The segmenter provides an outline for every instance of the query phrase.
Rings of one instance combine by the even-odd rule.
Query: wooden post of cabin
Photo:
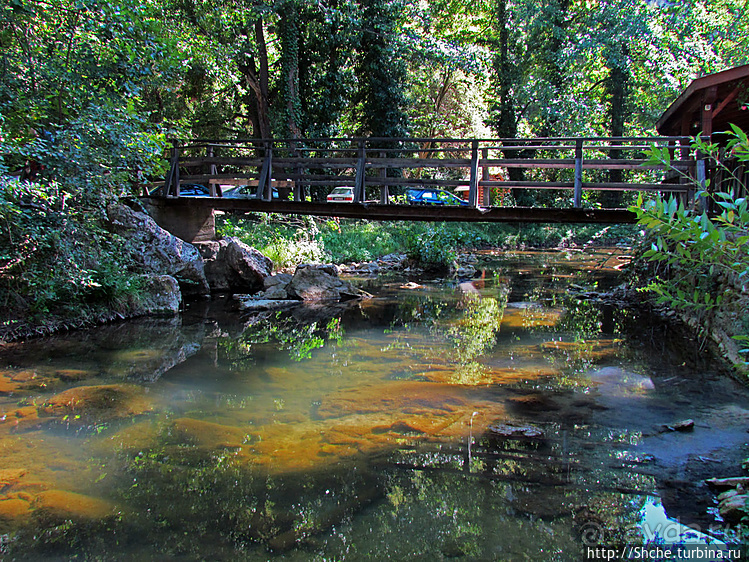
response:
[[[491,206],[491,189],[484,184],[482,187],[482,205],[486,207]],[[481,167],[482,172],[481,176],[482,182],[487,182],[489,179],[489,168],[482,164]],[[489,152],[488,148],[482,148],[482,160],[484,161],[488,160],[488,156]]]
[[[478,207],[478,180],[479,176],[478,171],[479,164],[478,147],[478,140],[472,140],[472,151],[470,172],[469,195],[469,206],[474,207]]]
[[[582,204],[582,177],[583,155],[583,139],[577,139],[575,147],[575,160],[574,183],[574,194],[573,196],[575,208],[581,208]]]
[[[365,140],[360,140],[359,143],[358,158],[354,190],[354,203],[359,203],[365,199],[365,177],[366,155]]]

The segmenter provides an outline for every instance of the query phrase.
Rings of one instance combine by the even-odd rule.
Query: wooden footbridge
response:
[[[235,141],[201,140],[173,145],[166,182],[147,196],[152,205],[183,215],[219,210],[237,212],[264,212],[387,220],[516,222],[621,223],[634,222],[634,214],[624,208],[599,208],[590,196],[591,192],[672,192],[689,199],[695,184],[689,178],[706,179],[704,161],[692,158],[689,137],[580,137],[570,138],[498,139],[361,138],[277,139]],[[439,188],[461,195],[465,204],[433,206],[408,204],[408,188]],[[557,206],[517,206],[525,190],[558,190],[553,196],[545,199],[557,201]],[[646,151],[653,146],[670,149],[671,168],[648,162]],[[326,195],[340,185],[353,187],[353,202],[327,203]],[[199,184],[207,187],[207,197],[183,196],[185,184]],[[239,185],[252,186],[250,195],[240,198],[232,197],[231,188]]]

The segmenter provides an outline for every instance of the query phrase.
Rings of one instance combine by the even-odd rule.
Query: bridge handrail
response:
[[[230,172],[236,178],[257,179],[257,198],[269,199],[275,170],[281,170],[284,180],[294,181],[294,201],[302,201],[305,185],[354,185],[354,201],[365,201],[365,185],[380,185],[381,203],[388,203],[388,186],[415,184],[450,186],[468,186],[470,206],[478,206],[479,189],[493,187],[573,189],[574,206],[580,208],[583,190],[656,190],[661,184],[650,181],[583,181],[583,170],[662,170],[665,166],[650,163],[640,153],[654,144],[668,147],[672,155],[672,167],[687,172],[695,167],[695,161],[689,157],[691,138],[683,136],[658,137],[654,136],[614,137],[583,136],[579,137],[508,138],[426,138],[344,137],[245,139],[236,140],[212,139],[174,140],[170,158],[170,170],[163,189],[163,194],[179,196],[180,167],[208,168],[208,172],[183,176],[181,180],[208,181],[211,195],[216,195],[214,179],[227,178]],[[497,181],[491,177],[490,169],[574,169],[572,181]],[[421,178],[425,169],[452,169],[467,168],[469,178]],[[254,174],[237,171],[219,173],[218,166],[258,169]],[[662,190],[689,191],[690,187],[684,182],[670,185]],[[397,170],[399,176],[406,170],[414,170],[409,177],[389,177],[388,170]],[[560,153],[558,158],[535,158],[540,153]],[[217,151],[239,151],[236,156],[216,155]],[[330,174],[335,170],[353,170],[353,175]],[[636,158],[621,158],[625,153],[634,151]],[[597,158],[592,153],[609,154],[609,158]],[[490,203],[484,189],[484,205]],[[248,149],[253,154],[242,156]],[[339,142],[346,146],[330,146]],[[312,146],[323,142],[326,146]],[[367,175],[372,170],[378,175]],[[194,155],[197,150],[205,154]],[[435,157],[442,152],[445,157]]]

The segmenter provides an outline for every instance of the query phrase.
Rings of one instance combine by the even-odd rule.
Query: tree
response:
[[[399,37],[402,30],[404,5],[400,1],[372,0],[360,0],[361,33],[356,53],[355,73],[358,79],[357,88],[354,98],[354,121],[356,134],[377,137],[404,137],[409,132],[405,109],[407,104],[404,87],[406,79],[406,67],[401,48]]]

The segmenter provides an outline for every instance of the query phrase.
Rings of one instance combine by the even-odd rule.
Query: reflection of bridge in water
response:
[[[587,137],[579,138],[495,139],[344,138],[225,141],[203,140],[188,144],[175,144],[170,158],[170,168],[164,183],[148,200],[162,214],[177,222],[179,217],[193,217],[198,222],[216,210],[239,212],[265,212],[384,220],[517,222],[614,223],[634,222],[634,214],[623,208],[599,208],[589,195],[594,192],[673,192],[689,200],[696,184],[688,178],[704,181],[706,174],[703,160],[692,158],[687,137]],[[409,186],[453,190],[465,199],[466,205],[409,205],[403,193]],[[558,206],[515,206],[525,190],[557,190],[552,196],[543,199],[556,201]],[[350,203],[326,203],[326,194],[338,186],[352,186],[354,200]],[[671,168],[648,161],[647,150],[653,146],[670,150]],[[198,183],[206,186],[209,197],[181,197],[181,185]],[[253,186],[252,195],[247,198],[223,197],[227,188],[238,185]]]

